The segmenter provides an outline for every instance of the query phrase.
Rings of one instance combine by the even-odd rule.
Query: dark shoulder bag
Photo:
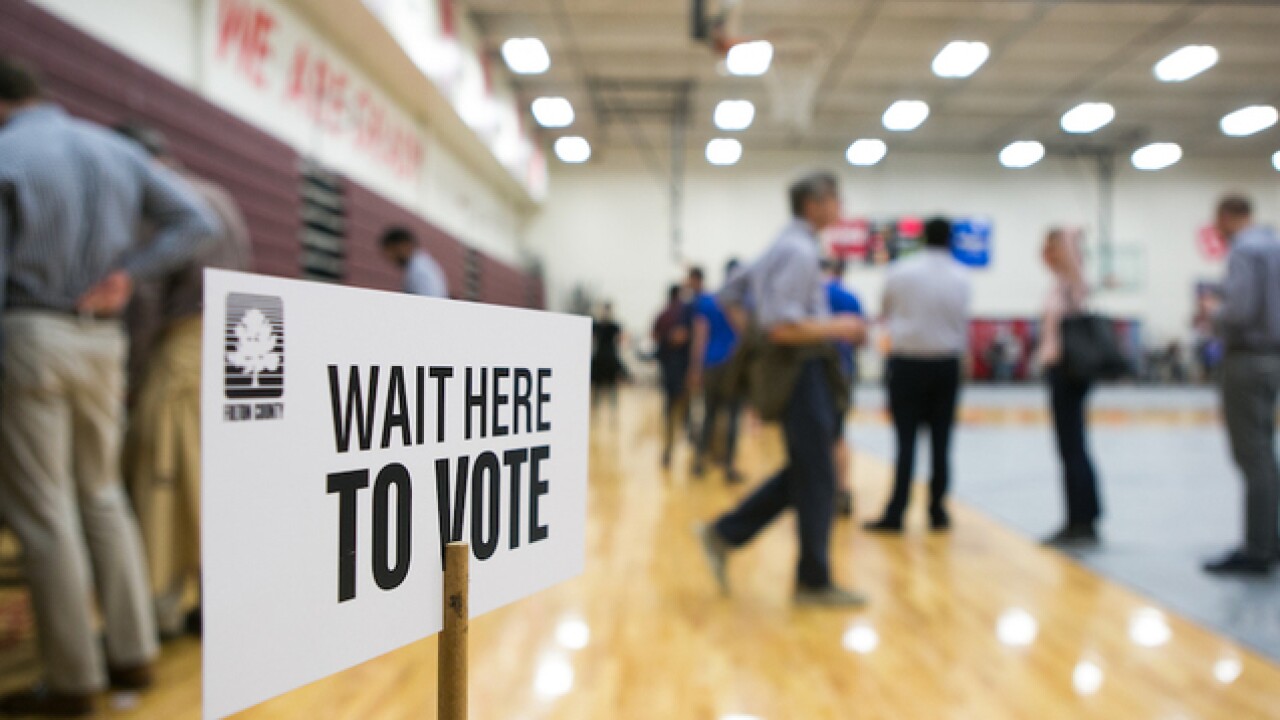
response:
[[[1121,350],[1112,320],[1105,316],[1087,312],[1080,312],[1063,317],[1061,325],[1062,357],[1062,370],[1066,377],[1077,382],[1090,382],[1102,380],[1115,380],[1131,374],[1130,363]]]

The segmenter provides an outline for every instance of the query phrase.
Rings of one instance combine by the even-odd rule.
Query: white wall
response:
[[[934,156],[897,154],[873,168],[852,168],[836,158],[789,154],[747,157],[739,167],[713,168],[692,153],[685,197],[685,254],[688,262],[705,265],[714,284],[719,282],[721,265],[732,255],[748,259],[759,253],[787,218],[785,187],[803,168],[830,167],[842,177],[846,215],[890,218],[902,214],[988,215],[995,220],[992,267],[975,272],[975,314],[986,316],[1029,316],[1038,313],[1050,280],[1038,260],[1043,233],[1049,225],[1062,222],[1084,226],[1096,240],[1098,190],[1094,161],[1051,158],[1026,171],[1002,169],[993,157],[973,155]],[[565,306],[570,288],[581,282],[603,298],[612,299],[624,324],[633,331],[643,331],[660,305],[666,283],[679,279],[683,264],[672,257],[669,239],[667,190],[658,178],[625,153],[616,152],[581,166],[553,167],[549,200],[528,231],[531,246],[545,258],[552,308]],[[1194,234],[1211,219],[1215,199],[1227,190],[1241,190],[1254,197],[1262,220],[1280,221],[1280,178],[1267,159],[1218,161],[1190,158],[1160,173],[1138,173],[1120,158],[1115,185],[1114,238],[1119,245],[1139,245],[1145,254],[1145,282],[1140,290],[1103,292],[1098,297],[1102,309],[1143,319],[1150,340],[1184,335],[1192,310],[1192,287],[1195,280],[1221,277],[1221,264],[1204,261],[1197,248]],[[871,308],[878,308],[883,269],[856,268],[847,277]]]
[[[217,53],[218,0],[33,0],[45,8],[107,44],[292,146],[297,152],[340,171],[428,219],[467,244],[516,265],[528,255],[523,236],[525,213],[464,164],[455,152],[409,112],[400,107],[382,91],[376,78],[369,78],[284,3],[277,0],[251,0],[268,9],[280,24],[273,30],[273,48],[263,67],[264,82],[258,87],[243,76],[233,55]],[[406,128],[416,137],[423,152],[421,166],[409,169],[388,167],[357,142],[358,129],[344,122],[340,131],[318,126],[299,103],[286,99],[285,90],[294,46],[302,43],[350,77],[348,102],[366,87],[386,110],[387,124]]]

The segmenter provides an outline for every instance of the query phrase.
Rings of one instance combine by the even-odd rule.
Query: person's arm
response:
[[[770,341],[776,344],[787,345],[808,345],[826,342],[841,342],[860,343],[866,338],[866,323],[860,318],[851,314],[843,314],[825,318],[816,318],[780,323],[770,328],[768,335]]]
[[[759,298],[761,321],[770,342],[781,345],[809,345],[836,341],[857,342],[865,336],[865,322],[852,315],[831,316],[827,311],[829,304],[825,283],[821,279],[816,262],[811,267],[806,259],[794,258],[781,263],[765,276],[767,282],[761,285],[761,293],[770,297]]]
[[[77,308],[81,312],[103,315],[116,315],[123,311],[132,294],[135,280],[159,277],[180,267],[196,258],[207,244],[215,241],[219,226],[214,215],[184,182],[171,173],[142,158],[137,158],[142,188],[142,216],[152,222],[156,229],[152,241],[126,257],[120,267],[107,276],[78,299]]]
[[[1222,304],[1214,316],[1214,323],[1219,329],[1228,331],[1246,329],[1256,321],[1258,314],[1258,301],[1261,296],[1258,273],[1259,265],[1254,262],[1241,251],[1233,251],[1230,256],[1227,276],[1224,283]]]
[[[156,228],[152,242],[124,260],[121,268],[133,279],[156,277],[177,269],[198,255],[203,246],[215,239],[219,227],[217,219],[187,184],[170,171],[145,161],[141,167],[143,196],[142,213]]]

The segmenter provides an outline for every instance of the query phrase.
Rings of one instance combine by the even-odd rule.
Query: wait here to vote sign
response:
[[[590,336],[590,319],[218,271],[206,272],[202,392],[203,506],[204,711],[207,718],[223,717],[440,631],[443,543],[461,539],[472,546],[470,612],[480,615],[574,576],[583,568],[586,497]]]

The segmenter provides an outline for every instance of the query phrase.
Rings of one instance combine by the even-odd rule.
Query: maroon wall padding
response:
[[[298,158],[291,148],[46,12],[25,2],[0,1],[0,51],[26,60],[41,70],[53,99],[75,115],[109,125],[135,119],[161,129],[168,135],[175,154],[195,173],[221,184],[234,196],[245,215],[254,241],[255,271],[296,278],[300,272],[300,210]]]
[[[0,0],[0,52],[29,61],[42,72],[52,97],[72,114],[109,125],[133,119],[156,127],[167,133],[174,152],[194,173],[224,186],[234,196],[247,219],[254,244],[256,272],[296,278],[301,272],[301,160],[289,146],[24,0]],[[392,290],[400,289],[400,273],[383,260],[377,248],[378,238],[387,226],[398,223],[413,230],[446,273],[452,295],[460,298],[465,291],[465,246],[421,217],[350,180],[344,179],[347,219],[346,284]],[[486,256],[482,258],[481,301],[544,308],[541,280]]]
[[[482,259],[481,282],[481,295],[484,301],[496,304],[519,307],[529,306],[530,302],[529,286],[532,277],[486,256]]]

